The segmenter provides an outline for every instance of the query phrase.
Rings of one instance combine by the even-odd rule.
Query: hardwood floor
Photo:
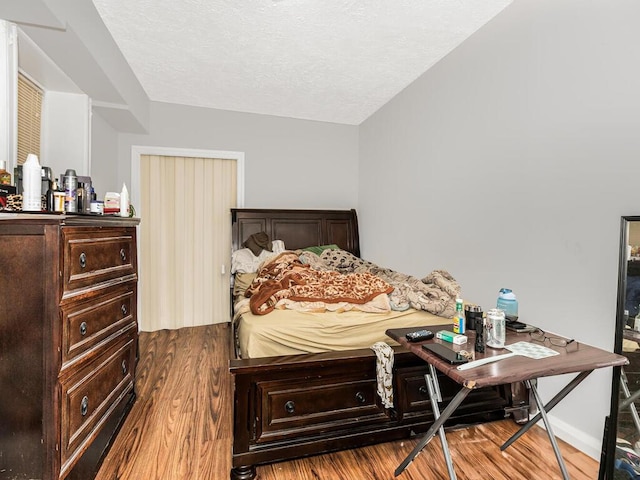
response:
[[[232,416],[232,379],[228,371],[228,337],[230,331],[226,323],[216,325],[140,334],[140,358],[137,371],[137,401],[102,465],[96,480],[228,480],[231,462]],[[448,432],[447,436],[458,479],[549,480],[561,478],[556,460],[545,432],[537,425],[503,453],[498,447],[518,428],[510,419]],[[257,478],[261,480],[391,480],[395,469],[417,443],[412,439],[258,467]],[[447,480],[448,474],[437,436],[398,479],[403,480]],[[592,480],[597,478],[598,462],[558,440],[571,480]]]

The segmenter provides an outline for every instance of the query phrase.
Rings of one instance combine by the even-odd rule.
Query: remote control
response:
[[[434,332],[427,330],[417,330],[419,331],[410,332],[406,334],[406,339],[410,342],[417,342],[434,338]]]

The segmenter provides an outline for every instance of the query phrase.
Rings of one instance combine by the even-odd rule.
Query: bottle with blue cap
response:
[[[515,295],[511,289],[501,288],[499,294],[497,301],[497,308],[502,310],[505,312],[505,316],[508,321],[516,321],[518,318],[518,303]]]

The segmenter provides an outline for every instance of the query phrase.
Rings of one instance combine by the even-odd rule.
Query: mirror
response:
[[[606,423],[600,467],[599,480],[633,480],[640,479],[640,303],[640,216],[624,216],[621,220],[618,290],[614,352],[624,355],[629,359],[629,366],[614,368],[611,399],[611,411]]]

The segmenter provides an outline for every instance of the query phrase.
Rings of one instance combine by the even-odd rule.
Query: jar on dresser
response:
[[[136,232],[139,219],[64,215],[0,213],[0,430],[0,479],[90,479],[94,477],[100,462],[135,400],[135,371],[137,356],[137,267]]]

